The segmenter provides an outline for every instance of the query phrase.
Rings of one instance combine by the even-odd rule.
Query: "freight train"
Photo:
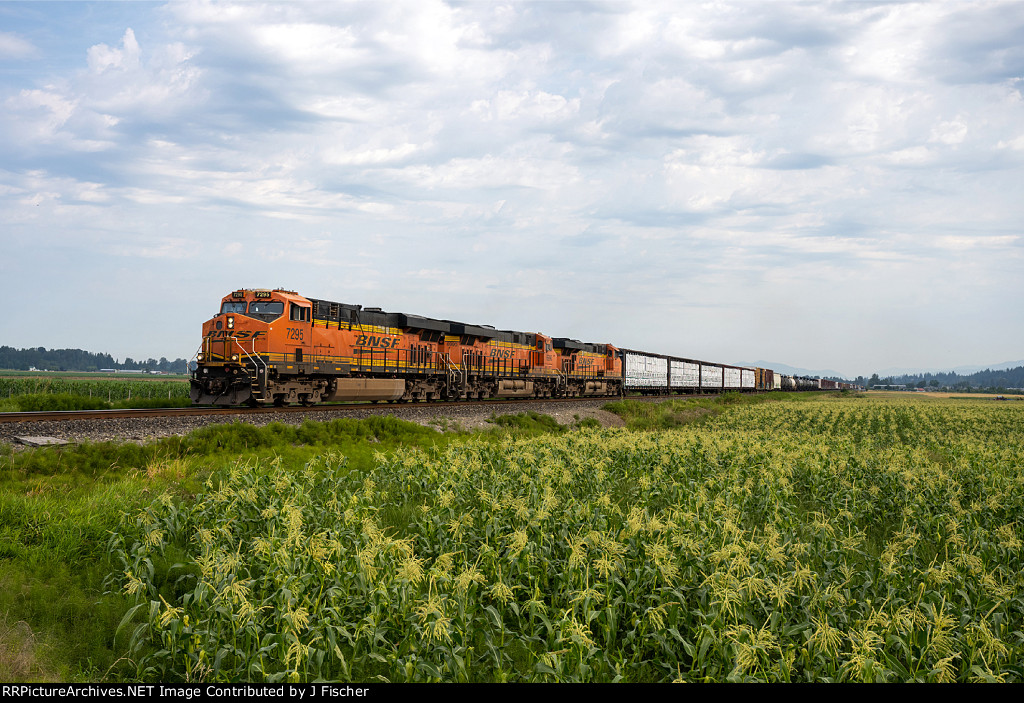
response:
[[[611,344],[589,343],[537,333],[505,330],[310,298],[282,289],[239,289],[222,298],[220,311],[203,325],[203,337],[190,382],[193,403],[209,405],[277,405],[353,401],[418,401],[497,398],[541,398],[735,391],[838,389],[850,384],[782,375],[769,369],[747,368],[617,348]]]

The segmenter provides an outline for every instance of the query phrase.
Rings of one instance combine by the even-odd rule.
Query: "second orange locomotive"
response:
[[[622,384],[622,361],[616,347],[530,333],[503,330],[303,297],[286,290],[242,289],[223,297],[220,312],[203,325],[203,340],[190,386],[193,403],[214,405],[314,403],[356,400],[392,400],[396,401],[504,397],[569,397],[587,395],[620,395]]]

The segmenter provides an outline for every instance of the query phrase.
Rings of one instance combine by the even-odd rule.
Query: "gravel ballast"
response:
[[[559,424],[568,425],[589,418],[595,419],[604,427],[621,427],[625,424],[617,415],[601,409],[610,400],[605,398],[570,402],[540,402],[520,401],[506,405],[433,406],[429,405],[395,405],[340,408],[334,411],[312,410],[307,412],[263,413],[244,415],[220,415],[161,418],[105,419],[58,422],[0,423],[0,442],[20,446],[17,437],[48,437],[69,442],[97,442],[106,441],[143,443],[165,436],[181,436],[207,425],[240,422],[261,426],[276,422],[298,426],[307,420],[323,422],[340,417],[364,418],[374,415],[388,415],[443,431],[472,430],[495,426],[487,420],[496,415],[512,415],[531,411],[552,416]]]

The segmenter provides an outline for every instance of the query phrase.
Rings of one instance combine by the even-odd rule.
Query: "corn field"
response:
[[[11,377],[0,379],[0,399],[12,398],[21,395],[52,394],[61,394],[91,397],[109,401],[116,401],[136,399],[189,398],[189,381],[166,381],[107,379],[79,379],[55,377]]]
[[[1024,677],[1024,570],[1021,537],[1024,502],[1024,408],[949,401],[933,403],[844,399],[737,407],[708,425],[657,433],[591,430],[532,439],[475,440],[443,450],[380,455],[369,474],[348,470],[344,457],[327,452],[295,474],[277,471],[275,465],[238,465],[211,481],[194,503],[176,505],[167,495],[128,520],[110,544],[121,565],[114,588],[138,600],[118,631],[137,668],[130,675],[146,680],[217,681],[739,681],[1021,681]]]

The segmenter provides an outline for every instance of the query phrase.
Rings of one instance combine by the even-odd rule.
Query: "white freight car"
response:
[[[673,388],[688,388],[695,389],[700,387],[700,364],[694,362],[672,359],[670,361],[670,386]]]
[[[724,388],[737,390],[741,388],[741,369],[733,367],[724,367],[723,372],[724,384]]]
[[[624,388],[663,388],[668,386],[668,362],[665,358],[627,351],[624,355]]]
[[[701,364],[701,388],[707,389],[712,388],[719,389],[724,387],[724,368],[720,366]]]
[[[741,388],[744,390],[753,390],[756,386],[756,375],[754,369],[742,368],[741,371]]]

